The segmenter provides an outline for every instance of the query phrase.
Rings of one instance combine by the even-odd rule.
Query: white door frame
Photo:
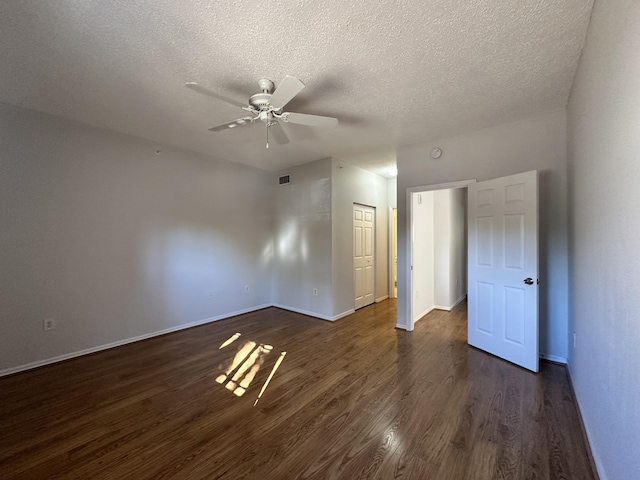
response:
[[[397,216],[397,207],[388,207],[388,247],[388,294],[389,298],[397,298],[397,292],[395,295],[396,290],[394,290],[394,278],[393,274],[394,266],[394,219],[393,217],[395,209]],[[395,246],[397,251],[397,226],[396,224]]]
[[[408,188],[406,190],[406,209],[407,213],[406,236],[406,249],[407,253],[406,260],[406,276],[405,280],[407,287],[407,293],[405,297],[406,305],[406,313],[408,317],[405,329],[411,332],[414,328],[413,295],[413,272],[412,268],[413,262],[413,223],[414,221],[412,207],[412,194],[437,190],[443,190],[455,188],[465,188],[472,184],[476,183],[476,179],[470,179],[444,183],[427,185]]]

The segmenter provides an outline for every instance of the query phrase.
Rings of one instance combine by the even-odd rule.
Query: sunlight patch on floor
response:
[[[222,372],[216,379],[217,383],[223,385],[228,390],[238,397],[243,396],[253,381],[256,375],[273,349],[272,345],[258,343],[250,340],[243,343],[237,350],[233,358],[219,367]],[[271,371],[255,401],[254,406],[258,403],[283,360],[287,352],[281,352],[274,364]],[[242,334],[236,333],[220,345],[219,350],[224,348],[235,342]]]

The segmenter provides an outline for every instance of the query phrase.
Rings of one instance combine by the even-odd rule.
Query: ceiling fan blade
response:
[[[213,91],[194,82],[189,82],[185,84],[185,88],[186,87],[197,92],[211,97],[222,101],[229,104],[242,108],[247,106],[247,105],[232,99],[230,99],[214,92]]]
[[[219,125],[215,127],[209,128],[209,131],[222,131],[230,128],[234,128],[240,126],[253,122],[256,119],[252,117],[244,117],[236,120]]]
[[[275,140],[278,145],[283,145],[289,142],[289,140],[281,125],[277,122],[273,122],[269,127],[269,131]]]
[[[287,112],[283,114],[281,118],[286,122],[316,127],[330,128],[337,127],[339,123],[337,118],[314,115]]]
[[[287,75],[276,89],[270,98],[269,103],[275,110],[279,110],[292,100],[305,86],[303,82],[296,78]]]

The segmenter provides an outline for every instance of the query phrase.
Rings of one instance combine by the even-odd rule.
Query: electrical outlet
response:
[[[54,318],[48,318],[50,319],[45,319],[43,322],[43,330],[45,331],[52,330],[56,328],[56,322]]]
[[[576,345],[576,334],[577,333],[573,332],[573,346],[575,349]]]
[[[313,290],[313,295],[317,296],[318,294],[318,290],[319,289],[315,288]]]
[[[245,293],[248,293],[249,291],[249,286],[245,286]]]

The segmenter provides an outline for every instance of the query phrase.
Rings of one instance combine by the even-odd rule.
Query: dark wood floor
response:
[[[331,323],[272,308],[0,379],[0,479],[163,479],[375,479],[595,479],[564,367],[544,362],[540,374],[531,373],[466,345],[466,312],[464,304],[451,313],[435,311],[417,323],[413,334],[395,329],[395,301],[388,300],[359,311],[353,315]],[[247,340],[274,347],[268,354],[266,346],[255,365],[263,364],[242,397],[227,388],[233,385],[220,376]],[[253,405],[282,351],[287,353],[257,405]],[[222,349],[218,348],[236,332],[242,336]]]

